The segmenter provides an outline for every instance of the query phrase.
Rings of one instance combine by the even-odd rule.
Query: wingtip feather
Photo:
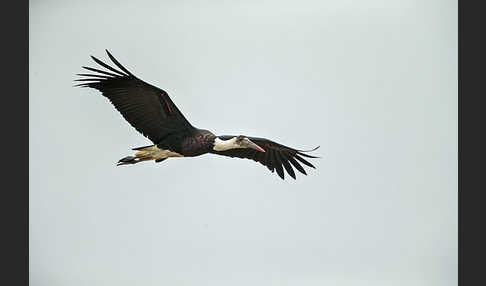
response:
[[[298,154],[308,158],[321,158],[321,157],[305,154],[303,153],[311,152],[316,150],[320,148],[320,146],[318,146],[313,149],[309,150],[295,150],[297,151],[297,155]]]
[[[116,59],[108,50],[109,49],[105,49],[105,50],[109,57],[115,65],[130,76],[135,77],[131,72],[122,65]]]

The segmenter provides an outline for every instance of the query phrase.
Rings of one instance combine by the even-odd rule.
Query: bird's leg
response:
[[[128,156],[123,158],[118,161],[117,166],[124,165],[133,164],[138,163],[144,161],[156,159],[152,157],[152,152],[150,151],[143,150],[135,153],[135,156]]]
[[[153,160],[157,163],[161,162],[170,157],[184,157],[178,153],[163,149],[159,149],[156,145],[151,145],[153,146],[149,146],[142,148],[136,148],[137,152],[132,156],[128,156],[123,158],[119,160],[117,165],[125,165],[138,163],[144,161]]]

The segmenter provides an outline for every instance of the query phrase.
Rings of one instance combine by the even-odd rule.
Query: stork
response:
[[[267,167],[273,173],[275,169],[280,178],[284,180],[284,169],[292,178],[296,179],[295,173],[292,166],[303,174],[308,175],[300,163],[315,168],[315,166],[302,157],[319,158],[305,153],[316,150],[320,146],[308,151],[294,149],[264,138],[250,137],[243,135],[236,136],[230,135],[215,136],[211,131],[195,128],[185,117],[171,99],[166,91],[145,82],[134,75],[118,62],[108,50],[106,50],[109,58],[119,69],[113,67],[92,56],[91,57],[95,62],[107,70],[102,70],[84,66],[83,68],[94,73],[84,73],[76,74],[83,77],[74,81],[79,82],[75,86],[92,88],[101,92],[103,96],[107,98],[128,122],[132,126],[143,135],[152,141],[152,145],[134,148],[132,150],[137,151],[131,156],[127,156],[120,159],[116,165],[129,165],[152,160],[158,163],[172,157],[194,157],[208,153],[231,157],[251,159]]]

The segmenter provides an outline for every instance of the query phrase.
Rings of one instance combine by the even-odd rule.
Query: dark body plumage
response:
[[[75,80],[81,82],[75,86],[95,88],[100,91],[135,129],[152,141],[155,145],[133,148],[138,152],[133,156],[124,157],[119,161],[119,165],[132,164],[148,160],[162,161],[169,157],[193,157],[208,153],[226,156],[251,159],[264,165],[272,172],[276,171],[279,176],[284,180],[284,168],[291,177],[295,179],[295,173],[292,166],[305,175],[305,171],[300,162],[315,169],[312,164],[302,157],[318,158],[304,153],[309,151],[297,150],[263,138],[227,135],[217,136],[207,130],[196,128],[190,124],[165,91],[141,80],[135,76],[119,63],[110,53],[106,51],[110,58],[119,70],[112,67],[92,56],[92,60],[108,70],[106,71],[88,67],[82,67],[96,74],[77,74],[86,78]],[[215,145],[223,143],[236,145],[230,149],[217,151]],[[247,140],[246,145],[233,143],[232,139],[237,139],[239,143],[242,138]]]
[[[214,140],[216,136],[208,130],[198,129],[194,128],[170,135],[165,138],[156,144],[160,149],[169,149],[183,155],[185,157],[191,157],[198,156],[203,154],[208,153],[212,150]]]

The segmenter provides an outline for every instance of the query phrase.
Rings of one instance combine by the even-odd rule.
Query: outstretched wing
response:
[[[107,70],[102,70],[89,67],[82,67],[85,69],[95,73],[90,74],[82,73],[77,75],[87,78],[76,79],[81,83],[74,86],[94,88],[100,91],[135,129],[156,144],[169,134],[184,129],[193,128],[176,106],[165,91],[147,83],[139,79],[130,72],[124,67],[106,50],[107,54],[113,62],[120,70],[114,68],[96,58],[91,56],[95,62]]]
[[[278,175],[284,180],[284,168],[293,179],[296,179],[295,173],[292,166],[305,175],[308,175],[301,164],[301,163],[310,167],[314,168],[316,167],[302,157],[313,158],[320,158],[303,153],[313,151],[319,148],[319,146],[311,150],[306,151],[294,149],[280,144],[264,138],[247,137],[253,142],[264,149],[266,152],[261,152],[250,148],[232,149],[224,151],[211,151],[211,153],[225,156],[251,159],[264,165],[272,172],[276,170]],[[221,139],[226,140],[234,137],[235,136],[217,136]]]

